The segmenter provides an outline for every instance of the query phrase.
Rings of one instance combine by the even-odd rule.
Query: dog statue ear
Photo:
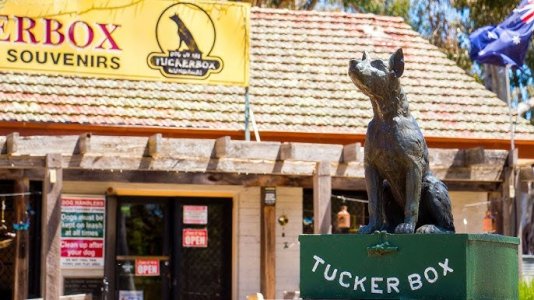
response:
[[[400,48],[390,57],[389,62],[389,67],[396,77],[399,78],[401,77],[404,71],[404,58],[402,48]]]

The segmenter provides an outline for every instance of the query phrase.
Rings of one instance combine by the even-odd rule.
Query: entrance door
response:
[[[40,280],[41,244],[41,218],[42,186],[40,182],[31,181],[26,195],[22,197],[16,194],[23,191],[16,191],[16,182],[0,180],[0,226],[5,226],[0,229],[0,299],[18,299],[25,295],[25,298],[38,298],[41,294]],[[15,281],[17,272],[27,272],[27,277],[23,281],[24,276],[19,276],[19,282]],[[21,220],[23,224],[18,224],[17,215],[17,211],[22,212],[25,217]],[[30,267],[25,269],[25,265]],[[14,287],[18,284],[18,288]]]
[[[175,231],[177,235],[174,246],[176,253],[174,263],[175,278],[173,282],[174,288],[174,300],[184,300],[193,299],[197,300],[226,299],[231,299],[231,262],[232,214],[231,199],[214,199],[203,198],[199,199],[189,199],[178,202],[175,211]],[[207,216],[207,223],[202,219]]]
[[[232,203],[231,199],[215,198],[173,198],[151,197],[118,197],[116,229],[115,281],[116,296],[120,299],[135,299],[152,300],[167,299],[171,300],[186,299],[231,299]]]

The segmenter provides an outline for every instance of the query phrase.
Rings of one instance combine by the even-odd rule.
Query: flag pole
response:
[[[515,129],[513,115],[513,111],[511,101],[511,93],[510,89],[511,89],[509,76],[510,64],[505,65],[505,79],[506,95],[506,99],[508,107],[510,126],[510,150],[512,154],[515,150]]]
[[[522,224],[523,214],[520,207],[516,197],[516,193],[517,185],[518,180],[516,170],[517,159],[515,145],[515,129],[514,110],[512,109],[511,96],[511,91],[509,73],[510,68],[511,70],[511,65],[507,64],[505,67],[505,72],[506,98],[508,107],[510,124],[510,153],[508,159],[508,163],[511,170],[509,186],[509,193],[508,197],[513,198],[512,202],[514,205],[513,210],[515,215],[514,219],[515,235],[519,237],[522,235]],[[522,259],[522,243],[520,240],[519,254],[520,264]]]

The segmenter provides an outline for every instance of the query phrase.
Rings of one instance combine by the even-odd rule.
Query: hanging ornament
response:
[[[351,221],[351,217],[347,209],[348,209],[346,204],[344,203],[343,203],[340,210],[337,214],[337,228],[339,233],[349,233],[350,226]]]
[[[496,229],[495,228],[495,219],[490,210],[487,210],[483,219],[483,231],[487,233],[495,233]]]
[[[0,236],[0,249],[1,249],[9,247],[16,235],[15,233],[9,232],[7,227],[5,224],[5,211],[6,207],[5,202],[5,198],[2,197],[1,210],[1,215]]]
[[[288,221],[289,221],[287,216],[284,214],[278,218],[278,222],[279,224],[282,228],[282,237],[285,237],[285,225],[287,225]],[[284,241],[283,244],[284,244],[283,248],[285,249],[289,248],[289,246],[287,241]]]
[[[288,222],[288,218],[285,214],[283,215],[278,218],[278,222],[282,227],[282,237],[285,237],[285,226]]]
[[[13,225],[13,229],[16,231],[20,231],[24,230],[24,231],[29,229],[30,222],[30,218],[28,216],[28,210],[26,210],[24,214],[24,221],[21,220],[19,223],[14,223]]]

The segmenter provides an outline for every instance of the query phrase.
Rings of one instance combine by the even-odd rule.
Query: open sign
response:
[[[182,240],[182,246],[185,247],[197,247],[204,248],[208,247],[208,233],[206,228],[200,229],[196,229],[186,228],[188,229],[183,229]]]
[[[160,274],[160,264],[158,259],[136,259],[135,262],[135,275],[138,276],[159,276]]]

